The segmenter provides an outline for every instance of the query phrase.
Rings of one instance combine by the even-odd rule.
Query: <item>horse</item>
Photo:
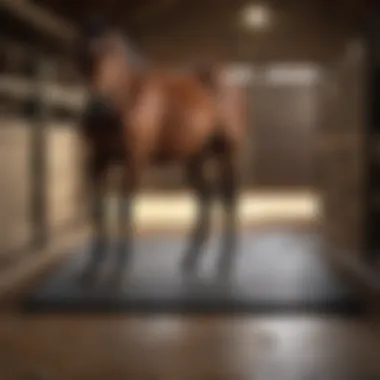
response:
[[[115,278],[121,279],[133,251],[133,222],[131,207],[134,196],[138,190],[142,173],[151,166],[159,166],[174,163],[180,164],[197,200],[198,215],[181,262],[182,273],[191,273],[195,271],[205,242],[210,232],[211,216],[211,204],[215,196],[220,199],[224,210],[223,238],[217,273],[223,276],[230,270],[233,254],[236,250],[238,229],[237,205],[239,189],[239,155],[244,136],[241,103],[228,96],[224,96],[218,69],[211,65],[180,72],[146,64],[132,48],[126,37],[120,29],[108,26],[83,34],[80,46],[80,59],[83,73],[91,94],[90,104],[81,126],[88,153],[87,174],[92,194],[91,204],[94,243],[84,277],[93,276],[101,266],[106,254],[107,240],[104,201],[105,179],[108,168],[116,162],[122,165],[122,177],[120,185],[120,197],[122,201],[118,208],[118,236],[121,242],[117,251],[117,268]],[[210,183],[205,172],[205,163],[212,159],[216,164],[218,175],[217,183]]]

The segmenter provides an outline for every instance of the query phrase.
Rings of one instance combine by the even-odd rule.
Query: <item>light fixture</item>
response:
[[[241,15],[241,22],[243,26],[247,29],[254,30],[263,30],[267,29],[270,25],[271,21],[271,12],[266,6],[257,4],[251,4],[242,9]]]

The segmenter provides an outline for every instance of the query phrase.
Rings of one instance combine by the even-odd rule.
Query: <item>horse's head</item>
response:
[[[134,74],[135,62],[130,46],[120,30],[110,27],[100,19],[96,19],[87,24],[80,39],[78,55],[83,73],[86,77],[92,90],[98,95],[104,97],[114,96],[124,91],[128,86]]]

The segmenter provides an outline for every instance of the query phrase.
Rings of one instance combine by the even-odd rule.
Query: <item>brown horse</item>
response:
[[[149,165],[159,165],[171,163],[181,163],[200,205],[198,219],[182,263],[183,270],[192,272],[199,258],[202,246],[208,236],[210,224],[210,206],[214,194],[221,198],[225,214],[224,232],[218,273],[223,275],[230,269],[232,254],[235,250],[237,231],[237,212],[238,156],[244,131],[241,104],[238,93],[222,86],[216,71],[211,69],[190,71],[186,73],[176,73],[144,65],[118,30],[105,28],[85,38],[81,44],[82,63],[86,62],[84,69],[92,94],[92,99],[82,126],[90,154],[88,171],[91,185],[95,195],[92,208],[92,217],[95,235],[94,247],[86,274],[93,274],[105,257],[106,230],[103,206],[101,200],[104,193],[104,181],[107,170],[114,161],[123,164],[123,176],[120,190],[122,202],[119,208],[119,232],[122,243],[118,250],[118,279],[121,275],[132,250],[132,230],[131,203],[143,172]],[[209,183],[203,167],[210,158],[217,162],[218,184]]]

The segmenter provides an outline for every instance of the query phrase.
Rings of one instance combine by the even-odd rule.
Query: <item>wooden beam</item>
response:
[[[0,0],[0,6],[7,9],[19,18],[28,23],[36,29],[53,36],[65,42],[70,42],[75,38],[76,34],[75,28],[67,22],[60,19],[57,16],[41,7],[36,6],[27,0]]]
[[[133,13],[133,18],[135,21],[135,23],[140,25],[149,23],[149,22],[163,14],[164,14],[169,10],[175,7],[181,0],[156,0],[158,1],[153,1],[144,6],[138,8],[136,12]]]

